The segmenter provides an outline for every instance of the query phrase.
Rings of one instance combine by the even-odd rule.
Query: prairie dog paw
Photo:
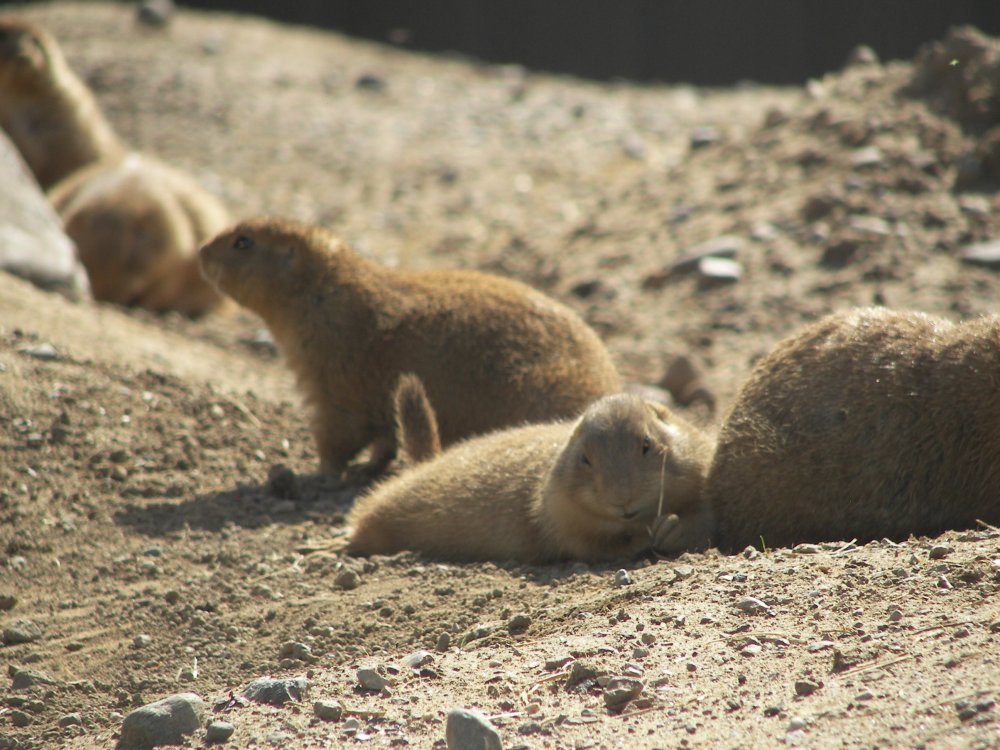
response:
[[[659,553],[667,555],[675,555],[687,549],[684,524],[677,514],[665,514],[655,518],[650,529],[653,550]]]

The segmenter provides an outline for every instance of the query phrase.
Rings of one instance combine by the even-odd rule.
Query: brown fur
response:
[[[230,223],[224,207],[189,177],[150,157],[132,154],[123,160],[103,161],[88,165],[54,187],[49,197],[64,222],[66,232],[75,242],[88,273],[95,299],[159,311],[174,310],[190,315],[202,314],[219,306],[224,298],[200,274],[197,251],[201,244]]]
[[[710,451],[708,438],[661,406],[630,395],[620,394],[603,398],[591,405],[579,419],[524,426],[495,432],[459,443],[432,460],[416,466],[376,487],[371,493],[359,499],[347,522],[353,527],[348,552],[361,555],[388,554],[407,549],[445,560],[513,560],[537,563],[565,559],[597,561],[629,556],[655,545],[655,520],[677,513],[688,515],[690,506],[697,505]],[[686,540],[693,546],[702,542],[699,537]]]
[[[374,442],[370,467],[378,469],[396,454],[392,392],[401,373],[414,372],[422,381],[437,413],[442,445],[507,425],[577,416],[592,400],[619,389],[619,378],[607,352],[597,335],[568,308],[517,282],[471,271],[406,271],[385,268],[367,260],[321,228],[273,219],[262,219],[241,223],[201,249],[203,272],[222,291],[263,318],[286,357],[308,402],[315,407],[314,430],[323,471],[340,473],[355,454]]]
[[[441,453],[441,445],[437,421],[423,385],[419,378],[411,373],[406,373],[400,377],[394,396],[394,410],[396,421],[396,432],[399,451],[410,463],[419,463],[435,457]]]
[[[705,487],[705,498],[715,515],[715,542],[724,550],[736,551],[748,545],[786,546],[798,543],[851,539],[904,538],[909,535],[935,535],[947,529],[972,527],[978,519],[998,524],[1000,515],[1000,317],[988,317],[959,324],[917,313],[861,308],[830,316],[791,336],[757,364],[725,420]]]
[[[92,93],[70,68],[55,40],[43,29],[21,19],[5,16],[0,18],[0,124],[16,145],[42,187],[47,189],[81,167],[95,161],[122,158],[125,149],[100,110]]]

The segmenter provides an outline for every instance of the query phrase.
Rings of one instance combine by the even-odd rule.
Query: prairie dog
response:
[[[87,269],[95,299],[130,306],[138,306],[157,311],[176,310],[188,315],[202,314],[220,306],[225,298],[201,276],[197,253],[199,246],[227,225],[230,219],[221,203],[188,176],[151,157],[133,153],[123,159],[96,162],[76,171],[49,191],[49,198],[63,221],[67,233],[76,243],[81,261]]]
[[[372,444],[369,469],[380,470],[397,452],[392,394],[401,373],[412,372],[421,379],[436,412],[441,445],[505,426],[577,416],[593,400],[619,389],[619,376],[600,338],[574,312],[522,283],[473,271],[409,271],[386,268],[366,259],[320,227],[276,219],[254,219],[226,231],[201,249],[202,272],[223,292],[262,317],[285,356],[314,415],[313,428],[323,472],[339,473],[360,450]]]
[[[390,554],[407,548],[444,561],[509,560],[539,563],[564,559],[596,561],[620,558],[656,546],[657,520],[679,512],[690,517],[697,503],[710,452],[710,439],[664,407],[631,395],[619,394],[598,399],[577,420],[528,425],[490,433],[460,443],[386,481],[358,500],[347,521],[352,530],[347,552],[359,555]],[[697,534],[685,541],[693,547],[705,543]]]
[[[113,160],[124,157],[125,148],[103,115],[91,91],[70,68],[54,38],[43,29],[25,20],[3,15],[0,19],[0,124],[16,145],[41,186],[46,190],[82,166],[98,160]]]
[[[436,418],[422,383],[413,373],[405,373],[400,378],[393,396],[397,440],[399,451],[410,463],[418,463],[435,457],[441,453],[441,444]]]
[[[786,546],[804,542],[934,535],[948,529],[972,527],[977,519],[1000,523],[1000,317],[992,316],[957,324],[916,312],[896,312],[884,309],[855,309],[826,317],[787,338],[755,366],[724,421],[703,494],[714,517],[714,541],[722,550],[735,551],[749,545]]]

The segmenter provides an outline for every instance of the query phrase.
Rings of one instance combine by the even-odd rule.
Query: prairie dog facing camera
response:
[[[718,446],[706,480],[704,498],[714,517],[713,541],[724,551],[737,551],[749,545],[788,546],[799,543],[844,540],[898,539],[975,526],[976,521],[1000,522],[1000,317],[989,316],[956,324],[922,313],[865,307],[830,315],[792,334],[756,364],[719,429]]]
[[[376,486],[369,494],[359,499],[347,519],[351,530],[348,552],[356,555],[389,554],[403,550],[415,550],[432,558],[457,561],[508,560],[539,563],[568,559],[599,561],[627,557],[656,546],[660,521],[678,512],[693,518],[711,449],[710,438],[662,406],[620,393],[597,400],[577,419],[509,428],[466,440]],[[702,545],[698,530],[688,523],[689,545]]]
[[[46,190],[79,168],[98,160],[120,159],[125,155],[125,148],[101,111],[91,91],[70,68],[56,40],[44,29],[23,19],[0,15],[0,124],[17,147],[42,188]]]
[[[201,249],[202,272],[221,291],[263,318],[296,377],[306,400],[314,410],[313,430],[323,472],[340,473],[365,446],[372,446],[369,468],[378,472],[396,455],[393,391],[400,375],[410,371],[421,379],[436,413],[441,445],[505,426],[577,416],[591,401],[620,389],[616,368],[598,335],[568,308],[519,282],[475,271],[409,271],[383,267],[367,259],[321,227],[279,219],[253,219],[227,230]]]

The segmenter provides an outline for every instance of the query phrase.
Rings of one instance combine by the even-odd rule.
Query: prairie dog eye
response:
[[[244,235],[240,235],[235,240],[233,244],[233,248],[239,250],[246,250],[252,248],[254,243],[252,239]]]
[[[643,455],[647,454],[651,447],[651,440],[648,435],[644,437],[642,444],[642,451]]]

